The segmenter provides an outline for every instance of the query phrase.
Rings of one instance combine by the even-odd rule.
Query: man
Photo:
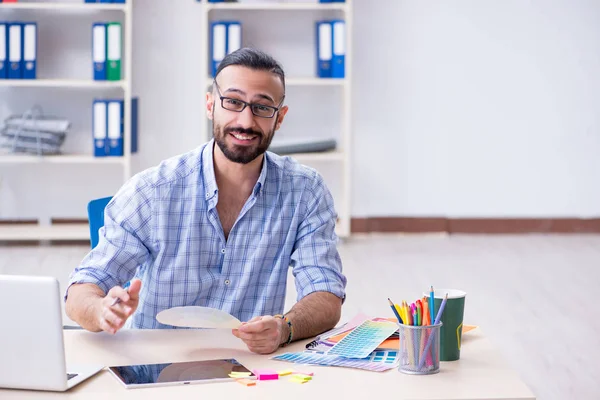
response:
[[[66,295],[66,310],[69,317],[88,330],[116,333],[130,317],[128,326],[134,328],[170,328],[157,322],[155,317],[160,311],[179,306],[202,306],[221,309],[246,322],[233,332],[253,352],[267,354],[294,340],[313,336],[333,327],[339,321],[346,283],[336,245],[335,224],[336,216],[331,195],[317,171],[266,151],[275,133],[283,123],[288,107],[283,105],[285,96],[285,79],[283,70],[275,60],[258,50],[243,48],[227,56],[219,66],[212,89],[206,96],[206,113],[213,122],[213,140],[193,151],[164,161],[158,166],[136,175],[120,189],[105,210],[105,226],[100,231],[99,243],[72,273]],[[283,317],[287,270],[291,265],[298,294],[298,301]],[[130,281],[132,285],[126,290],[121,287]]]

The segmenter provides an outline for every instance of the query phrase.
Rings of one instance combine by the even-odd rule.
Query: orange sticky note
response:
[[[257,383],[253,380],[248,379],[244,378],[242,379],[238,379],[235,381],[246,386],[255,386],[256,384]]]

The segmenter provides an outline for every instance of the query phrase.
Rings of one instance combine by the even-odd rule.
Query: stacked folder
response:
[[[121,80],[122,40],[122,26],[120,22],[101,23],[93,23],[92,32],[92,44],[93,72],[94,80],[103,80],[116,81]]]
[[[242,29],[240,21],[213,21],[211,24],[211,64],[212,76],[216,77],[216,72],[220,63],[226,55],[231,53],[240,48],[242,43]]]
[[[317,45],[316,49],[317,55],[317,76],[321,78],[345,78],[345,20],[327,20],[316,22],[316,31]]]
[[[124,101],[121,99],[96,99],[93,104],[92,113],[92,129],[94,145],[94,157],[117,156],[124,156]],[[131,153],[136,153],[138,146],[138,98],[132,98],[131,103]]]
[[[4,126],[0,132],[0,147],[11,153],[27,153],[41,155],[59,154],[67,133],[71,125],[70,121],[63,118],[45,116],[33,117],[27,114],[16,116],[10,116],[4,122]]]
[[[37,67],[37,24],[34,22],[0,22],[0,79],[35,79]]]

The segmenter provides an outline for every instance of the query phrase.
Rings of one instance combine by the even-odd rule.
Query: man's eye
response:
[[[241,106],[243,103],[241,101],[233,99],[226,99],[226,103],[233,106]]]

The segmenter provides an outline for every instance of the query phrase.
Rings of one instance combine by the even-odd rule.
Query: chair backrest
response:
[[[90,232],[90,236],[91,248],[95,248],[99,240],[99,236],[98,232],[101,227],[104,226],[104,211],[106,206],[110,201],[113,197],[106,197],[104,198],[96,199],[89,202],[87,207]]]

